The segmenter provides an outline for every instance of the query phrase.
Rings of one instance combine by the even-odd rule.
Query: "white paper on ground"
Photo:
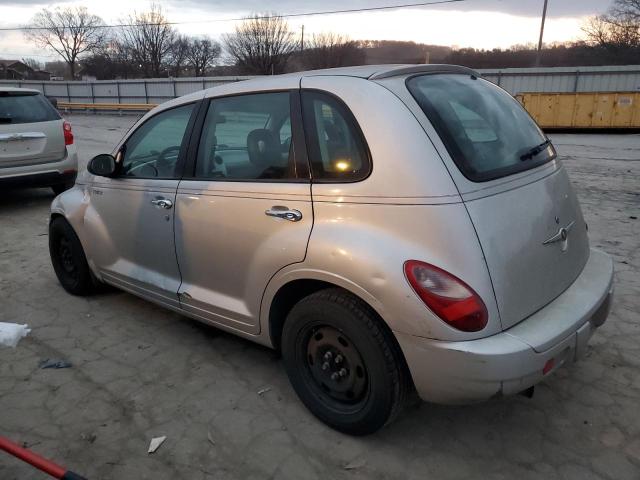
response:
[[[24,337],[31,331],[26,324],[22,325],[18,324],[0,322],[0,346],[5,346],[15,348],[20,340],[20,339]]]
[[[168,437],[164,436],[153,438],[152,439],[149,446],[148,453],[150,454],[155,452],[166,439]]]

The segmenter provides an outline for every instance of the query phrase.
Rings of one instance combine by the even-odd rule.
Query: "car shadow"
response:
[[[41,206],[50,205],[55,196],[50,188],[30,188],[22,189],[16,188],[14,189],[0,188],[0,212],[11,209],[12,210]]]

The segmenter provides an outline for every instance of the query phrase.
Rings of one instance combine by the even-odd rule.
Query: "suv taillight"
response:
[[[447,272],[435,266],[416,260],[409,260],[404,263],[405,276],[416,293],[430,310],[445,322],[456,329],[467,332],[474,332],[482,330],[488,323],[488,314],[485,304],[477,293],[461,280]]]
[[[70,123],[64,120],[63,125],[63,131],[64,135],[65,145],[72,145],[74,141],[74,137],[72,132],[72,128]]]

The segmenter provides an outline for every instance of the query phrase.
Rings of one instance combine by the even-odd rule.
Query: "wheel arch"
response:
[[[353,295],[366,304],[371,308],[384,326],[391,332],[390,326],[384,318],[384,310],[380,302],[372,295],[363,288],[344,278],[327,272],[302,270],[287,273],[276,280],[271,281],[263,297],[261,313],[261,329],[268,337],[272,346],[279,351],[283,326],[287,316],[293,306],[303,298],[320,290],[332,288],[339,288]]]
[[[399,367],[403,371],[401,376],[405,391],[415,391],[415,385],[403,350],[389,324],[380,313],[381,307],[380,303],[365,290],[358,286],[342,278],[328,274],[321,275],[318,271],[313,274],[301,275],[279,283],[277,288],[272,286],[272,293],[265,314],[266,325],[261,325],[266,330],[262,330],[273,348],[280,352],[282,334],[286,319],[292,308],[302,299],[316,292],[327,289],[338,289],[346,292],[353,296],[370,308],[371,312],[378,320],[379,328],[387,332],[386,337],[391,343],[390,347],[395,354]]]

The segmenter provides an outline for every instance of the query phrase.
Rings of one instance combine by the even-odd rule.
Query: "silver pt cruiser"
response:
[[[563,364],[581,356],[594,330],[605,322],[611,303],[613,268],[609,255],[588,246],[587,227],[565,170],[549,140],[512,96],[465,67],[442,65],[370,66],[298,73],[224,85],[164,103],[139,120],[112,153],[94,157],[74,188],[57,197],[52,204],[49,239],[52,264],[62,285],[70,294],[87,295],[102,281],[193,318],[280,350],[292,386],[310,411],[333,428],[356,436],[373,432],[392,420],[413,388],[426,402],[465,403],[526,391]]]

